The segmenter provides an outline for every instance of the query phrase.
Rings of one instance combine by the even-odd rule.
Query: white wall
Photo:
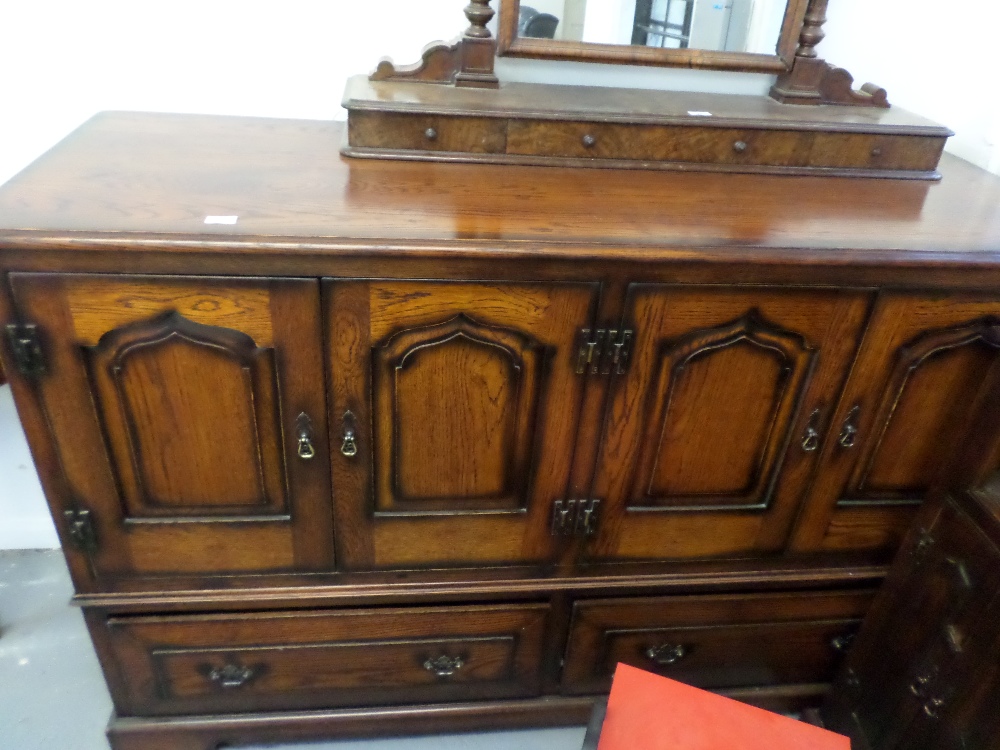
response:
[[[415,61],[425,42],[456,36],[466,25],[461,10],[466,0],[384,0],[375,4],[336,0],[146,0],[8,0],[0,4],[0,103],[0,182],[5,181],[91,114],[108,108],[310,118],[341,118],[339,100],[347,76],[370,70],[384,54],[403,62]],[[824,53],[863,80],[872,79],[887,87],[893,102],[944,122],[959,133],[949,148],[980,164],[1000,170],[1000,133],[991,29],[1000,28],[1000,3],[977,0],[954,0],[945,6],[936,0],[831,0]],[[499,69],[505,80],[548,80],[571,83],[762,93],[770,86],[765,76],[501,59]]]
[[[339,103],[346,77],[372,69],[382,55],[412,63],[426,42],[457,35],[466,25],[461,10],[466,0],[386,0],[364,3],[335,0],[144,0],[8,0],[0,4],[0,103],[0,182],[5,181],[92,114],[108,108],[324,119],[344,117]],[[851,70],[860,82],[872,80],[887,88],[892,102],[942,122],[958,132],[948,149],[1000,174],[1000,101],[990,33],[1000,26],[997,1],[955,0],[944,6],[936,0],[831,0],[827,39],[820,49],[830,60]],[[763,94],[771,84],[768,76],[501,59],[497,67],[502,79]],[[55,537],[10,403],[9,388],[0,388],[0,548],[55,546]]]
[[[869,80],[887,89],[890,102],[947,125],[957,134],[949,140],[947,150],[1000,174],[1000,69],[996,55],[996,31],[1000,26],[1000,2],[964,0],[941,3],[936,0],[831,0],[825,29],[827,37],[818,50],[827,60],[854,73],[857,86]]]
[[[631,29],[626,36],[623,32],[623,17],[635,17],[635,0],[589,0],[586,7],[586,11],[583,35],[585,41],[593,43],[620,44],[623,38],[631,39]]]

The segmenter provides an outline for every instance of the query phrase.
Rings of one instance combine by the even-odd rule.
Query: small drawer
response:
[[[576,122],[510,121],[507,137],[507,150],[509,154],[715,165],[739,165],[767,167],[933,171],[939,161],[946,139],[939,137],[908,137],[866,134],[662,125],[632,125]]]
[[[511,121],[508,130],[507,149],[510,154],[711,164],[801,166],[806,163],[813,135],[807,132],[773,131],[687,126],[629,125],[574,122]]]
[[[698,687],[715,689],[790,684],[822,683],[831,680],[836,666],[872,600],[874,591],[856,592],[694,596],[582,601],[575,603],[562,685],[564,694],[598,693],[608,690],[615,666],[620,662],[658,673]]]
[[[548,605],[514,605],[303,612],[231,613],[212,615],[111,617],[107,622],[110,644],[125,689],[117,691],[119,714],[162,715],[192,713],[295,709],[532,696],[539,692],[541,650]]]
[[[824,133],[818,132],[812,135],[808,159],[808,166],[827,168],[924,171],[931,172],[935,170],[942,154],[946,140],[942,137],[911,137],[869,134]]]
[[[351,114],[348,136],[350,146],[356,148],[374,148],[409,151],[456,152],[489,154],[505,152],[507,121],[502,118],[486,118],[407,114],[358,111]]]

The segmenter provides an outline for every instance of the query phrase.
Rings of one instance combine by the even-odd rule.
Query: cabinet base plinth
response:
[[[214,750],[220,747],[341,738],[443,733],[538,727],[585,725],[591,714],[594,697],[581,697],[369,708],[337,710],[162,718],[112,717],[107,733],[113,750]]]
[[[284,742],[300,742],[346,738],[395,736],[587,725],[596,700],[607,696],[583,696],[579,697],[545,697],[535,699],[313,711],[170,717],[112,717],[107,732],[112,750],[214,750],[218,748]],[[816,683],[722,690],[721,694],[774,711],[791,712],[818,705],[829,691],[829,685]]]

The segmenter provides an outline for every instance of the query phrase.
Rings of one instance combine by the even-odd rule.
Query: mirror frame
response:
[[[788,0],[775,55],[768,54],[706,50],[645,47],[518,37],[517,30],[521,0],[501,0],[498,27],[498,55],[505,56],[601,63],[677,67],[747,72],[780,73],[791,71],[810,0]]]

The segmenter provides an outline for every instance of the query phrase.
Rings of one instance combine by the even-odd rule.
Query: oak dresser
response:
[[[895,552],[964,427],[983,378],[1000,357],[1000,179],[946,154],[939,182],[354,160],[341,156],[343,124],[106,112],[96,117],[0,190],[0,314],[3,361],[117,712],[108,731],[115,750],[173,750],[320,737],[584,723],[619,660],[775,709],[819,704]]]

